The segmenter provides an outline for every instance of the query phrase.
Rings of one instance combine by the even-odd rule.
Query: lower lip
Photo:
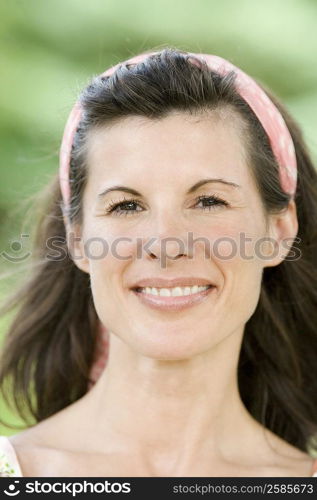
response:
[[[168,311],[180,311],[189,307],[191,307],[204,301],[208,298],[210,294],[216,290],[216,287],[213,286],[209,288],[200,292],[194,294],[182,296],[158,296],[141,292],[135,290],[131,290],[138,298],[142,303],[152,308],[157,310]]]

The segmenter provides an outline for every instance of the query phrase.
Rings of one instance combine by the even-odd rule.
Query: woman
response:
[[[219,57],[168,49],[142,54],[114,67],[92,81],[82,93],[66,125],[61,151],[60,173],[45,192],[46,208],[39,222],[35,242],[33,271],[23,289],[7,304],[5,310],[21,304],[3,346],[0,380],[4,393],[4,380],[11,377],[16,405],[22,416],[27,408],[37,423],[1,442],[3,453],[11,457],[14,476],[312,476],[317,470],[316,452],[317,418],[317,316],[316,257],[317,177],[300,131],[278,100],[242,71]]]

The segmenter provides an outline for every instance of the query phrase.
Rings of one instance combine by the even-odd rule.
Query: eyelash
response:
[[[117,208],[133,203],[134,204],[139,204],[139,201],[134,199],[129,199],[123,198],[123,200],[116,202],[111,202],[106,210],[107,213],[115,213],[119,216],[122,215],[128,216],[126,215],[133,214],[134,210],[125,210],[117,211]],[[228,207],[229,203],[215,195],[208,196],[200,196],[196,198],[196,202],[199,202],[207,200],[211,200],[217,203],[218,206],[223,206]],[[204,210],[214,210],[216,205],[208,205],[210,206],[205,206],[200,209]]]

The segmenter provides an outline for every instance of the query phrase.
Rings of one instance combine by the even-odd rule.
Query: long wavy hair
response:
[[[238,381],[241,398],[251,415],[267,428],[301,450],[315,453],[317,449],[317,237],[317,175],[299,127],[276,97],[257,81],[284,117],[294,143],[298,168],[298,182],[295,197],[299,227],[296,242],[290,250],[301,254],[299,259],[286,259],[277,266],[264,268],[259,301],[256,309],[245,326],[238,367]],[[14,408],[26,423],[28,415],[39,422],[74,402],[86,393],[97,344],[99,319],[94,306],[89,275],[79,269],[69,255],[64,220],[64,208],[57,173],[44,191],[36,219],[32,257],[27,278],[1,308],[1,315],[15,309],[15,314],[5,337],[2,349],[0,373],[0,388],[5,401]],[[266,215],[285,210],[291,197],[280,188],[279,168],[272,151],[268,137],[257,117],[235,88],[235,72],[222,76],[200,61],[195,65],[188,60],[188,53],[173,47],[166,47],[137,65],[122,64],[110,77],[95,76],[79,97],[84,113],[74,138],[70,166],[71,201],[68,216],[71,223],[82,223],[82,200],[87,178],[86,147],[87,132],[99,125],[112,124],[126,117],[138,115],[155,120],[163,118],[175,109],[196,115],[206,111],[225,109],[239,118],[243,131],[241,135],[249,168],[253,173]],[[59,248],[65,250],[63,259],[47,258],[47,241],[56,236],[60,237]],[[18,428],[7,423],[7,427]]]

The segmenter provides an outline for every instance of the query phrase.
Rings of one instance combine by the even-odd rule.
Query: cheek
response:
[[[211,255],[214,259],[232,263],[237,262],[241,265],[241,261],[248,262],[251,260],[256,260],[259,253],[262,255],[267,251],[268,245],[264,240],[265,229],[263,225],[256,216],[251,216],[247,217],[244,213],[240,218],[236,217],[231,219],[214,220],[207,230],[207,238]],[[261,248],[262,253],[258,252]]]
[[[210,259],[215,262],[222,276],[222,288],[220,291],[220,300],[225,310],[234,311],[236,321],[240,318],[242,323],[246,321],[253,313],[258,302],[261,287],[263,263],[258,254],[258,243],[263,237],[263,233],[264,229],[261,225],[242,217],[240,221],[230,222],[214,225],[209,236],[212,242]]]
[[[119,258],[111,255],[111,250],[107,256],[102,259],[91,259],[89,264],[90,266],[90,284],[94,303],[97,314],[101,321],[106,325],[114,325],[121,321],[124,315],[124,311],[126,300],[126,289],[124,286],[123,278],[125,274],[125,270],[128,262],[121,256]]]
[[[114,265],[119,265],[125,262],[131,258],[133,254],[135,243],[133,240],[133,231],[127,231],[122,229],[122,224],[118,223],[106,223],[104,219],[102,217],[86,221],[85,225],[86,229],[84,233],[84,239],[85,255],[91,260],[91,264],[95,267]]]
[[[119,231],[107,226],[103,221],[92,221],[92,224],[85,226],[90,229],[85,232],[85,243],[86,255],[89,259],[89,267],[91,287],[97,313],[102,321],[118,318],[122,313],[122,308],[126,298],[125,277],[127,268],[134,259],[135,249],[135,244],[132,240],[131,235],[124,231]]]

